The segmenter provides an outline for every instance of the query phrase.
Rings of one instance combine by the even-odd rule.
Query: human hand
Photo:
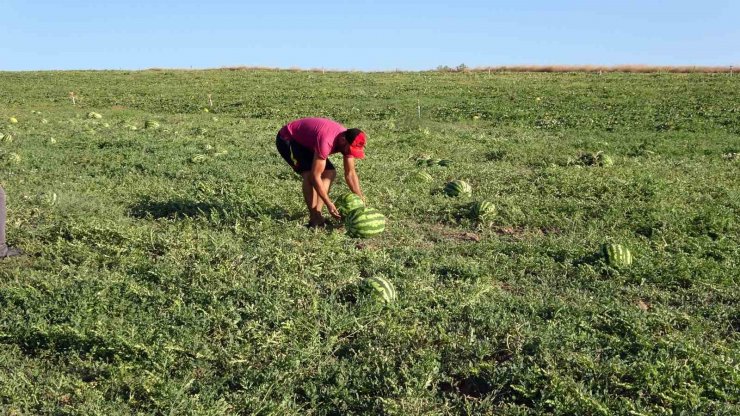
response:
[[[328,212],[333,216],[331,217],[333,217],[337,219],[341,219],[341,216],[339,212],[333,203],[331,203],[327,205]]]

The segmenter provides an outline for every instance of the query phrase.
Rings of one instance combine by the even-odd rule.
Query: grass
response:
[[[587,65],[523,65],[521,66],[479,67],[467,69],[471,71],[521,72],[544,72],[549,73],[553,72],[558,73],[570,72],[587,73],[627,73],[636,74],[662,73],[685,74],[690,73],[719,74],[724,73],[732,75],[738,71],[733,69],[733,66],[662,66],[640,65],[621,65],[609,66]]]
[[[0,182],[8,194],[8,239],[30,255],[0,263],[0,413],[10,414],[646,414],[739,414],[740,294],[738,288],[740,188],[736,153],[740,152],[739,77],[706,74],[470,73],[360,73],[273,71],[160,71],[0,72],[0,131],[14,138],[0,144]],[[307,230],[299,183],[273,148],[274,134],[286,122],[301,116],[327,116],[369,132],[368,157],[357,165],[369,204],[388,216],[387,232],[370,240],[347,239],[341,229]],[[368,297],[361,278],[378,275],[386,276],[397,288],[399,301],[387,307]],[[614,270],[595,254],[606,240],[627,245],[636,258],[631,268]],[[479,224],[468,217],[469,203],[486,198],[499,212],[490,223]],[[448,180],[459,178],[473,185],[472,199],[449,199],[438,193]],[[611,155],[614,166],[584,166],[574,163],[584,151]],[[415,159],[422,155],[454,161],[450,167],[416,167]],[[430,172],[433,181],[418,180],[418,170]],[[341,182],[331,192],[335,198],[347,189]],[[144,128],[145,120],[159,121],[160,128]]]

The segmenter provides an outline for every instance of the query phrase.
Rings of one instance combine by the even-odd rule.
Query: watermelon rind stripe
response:
[[[382,231],[385,229],[385,225],[375,225],[377,226],[369,227],[353,228],[352,231],[357,232],[361,232],[365,233],[369,232]]]
[[[378,292],[385,302],[390,302],[396,299],[396,293],[395,289],[391,283],[385,279],[381,277],[376,277],[367,278],[374,290]]]
[[[472,189],[468,183],[461,180],[455,180],[446,184],[444,188],[444,192],[450,196],[458,196],[462,194],[470,194],[472,191]]]
[[[352,230],[351,233],[361,236],[365,236],[374,235],[384,232],[384,228],[378,228],[380,229],[366,230]]]
[[[372,221],[367,221],[356,223],[351,224],[349,225],[353,228],[361,229],[366,228],[372,228],[385,225],[385,222],[382,220],[376,220]]]
[[[378,219],[371,221],[355,222],[349,225],[350,227],[357,228],[371,228],[380,225],[384,225],[384,221],[381,219]]]
[[[608,263],[613,266],[628,266],[632,264],[633,258],[631,253],[629,249],[619,244],[604,244],[602,247],[602,251],[605,258]]]
[[[371,237],[381,233],[385,230],[385,216],[377,210],[372,208],[363,207],[355,210],[347,217],[345,222],[348,235],[352,237]]]
[[[353,227],[354,226],[360,226],[366,224],[383,223],[385,219],[381,215],[381,217],[374,216],[376,217],[368,218],[364,218],[364,217],[352,222]]]
[[[352,226],[354,226],[358,227],[367,224],[371,224],[382,223],[384,222],[384,218],[380,217],[380,218],[375,217],[377,218],[369,218],[367,219],[361,218],[355,221],[350,222]]]
[[[375,226],[377,227],[373,227],[353,228],[349,229],[348,232],[353,233],[360,233],[364,234],[371,233],[377,233],[381,232],[385,230],[385,226]]]

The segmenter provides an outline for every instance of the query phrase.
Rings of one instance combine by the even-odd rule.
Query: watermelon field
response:
[[[202,70],[0,72],[0,183],[7,195],[9,244],[23,249],[27,255],[0,261],[0,415],[221,415],[231,414],[538,415],[740,415],[740,77],[727,74],[638,74],[459,72],[388,72],[384,73],[206,69]],[[367,158],[356,163],[367,205],[385,216],[385,231],[371,238],[355,238],[337,221],[325,229],[308,229],[300,181],[275,151],[275,134],[286,122],[306,116],[327,117],[368,132]],[[348,191],[340,173],[330,195],[336,199]],[[394,296],[378,296],[373,287],[391,284]]]

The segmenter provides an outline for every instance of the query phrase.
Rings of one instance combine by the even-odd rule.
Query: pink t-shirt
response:
[[[320,159],[327,159],[330,154],[336,153],[340,150],[334,148],[336,137],[348,130],[340,124],[330,119],[318,118],[303,118],[291,122],[280,129],[279,135],[284,138],[289,140],[293,140],[305,147],[312,150]]]

